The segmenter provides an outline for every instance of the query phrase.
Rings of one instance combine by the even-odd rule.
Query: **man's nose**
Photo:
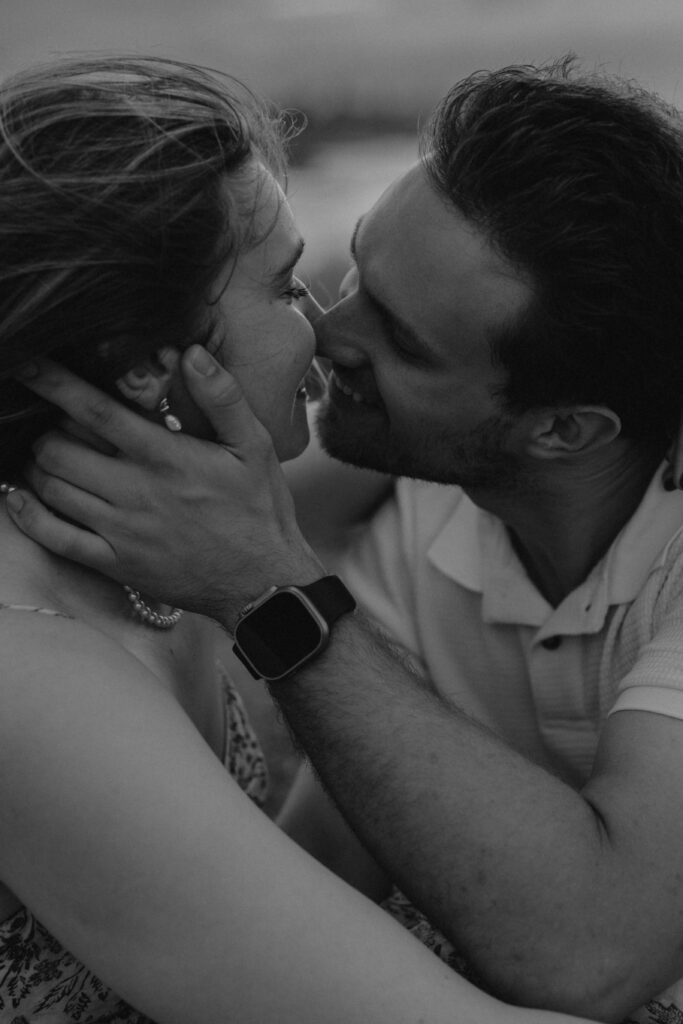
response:
[[[351,295],[353,291],[357,289],[358,277],[357,268],[352,265],[343,277],[338,290],[338,299],[342,300]]]
[[[325,309],[320,305],[313,295],[309,290],[302,302],[301,309],[312,324],[316,323],[318,319],[326,313]],[[357,284],[358,276],[356,267],[352,266],[343,277],[338,289],[338,303],[351,295],[357,288]]]
[[[324,315],[325,311],[323,307],[318,302],[309,290],[301,304],[301,310],[309,321],[314,325],[320,317]]]
[[[359,319],[354,296],[350,295],[347,299],[343,299],[317,319],[314,325],[316,337],[316,352],[318,356],[347,365],[359,365],[367,360],[366,347],[362,325]]]

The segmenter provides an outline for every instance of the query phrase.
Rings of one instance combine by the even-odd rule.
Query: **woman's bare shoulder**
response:
[[[3,652],[3,669],[0,675],[0,698],[4,712],[0,717],[0,740],[4,740],[19,716],[24,730],[30,729],[30,713],[42,708],[63,709],[72,704],[79,715],[84,715],[88,706],[85,696],[116,689],[122,696],[127,692],[136,703],[145,692],[163,688],[154,674],[117,640],[92,624],[56,609],[20,604],[7,605],[0,603],[0,646]]]

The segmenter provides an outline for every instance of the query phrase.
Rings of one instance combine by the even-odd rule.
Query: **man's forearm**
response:
[[[327,786],[356,831],[393,880],[468,957],[497,992],[524,1003],[595,1012],[601,980],[590,973],[602,974],[619,906],[609,844],[605,844],[599,817],[582,797],[559,780],[506,747],[497,737],[443,701],[359,615],[336,624],[334,641],[322,657],[306,667],[296,679],[272,686],[272,693]]]

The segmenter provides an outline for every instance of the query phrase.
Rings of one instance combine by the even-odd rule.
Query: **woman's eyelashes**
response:
[[[298,278],[294,278],[284,290],[283,289],[282,295],[289,303],[302,300],[309,295],[309,288],[301,282]]]

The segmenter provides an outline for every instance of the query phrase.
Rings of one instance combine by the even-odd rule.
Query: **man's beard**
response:
[[[377,416],[375,430],[362,431],[362,421],[354,422],[353,409],[347,414],[326,398],[321,405],[316,424],[316,431],[326,452],[340,461],[395,476],[407,477],[471,489],[508,489],[519,484],[520,467],[516,459],[504,446],[512,421],[506,416],[492,416],[466,433],[426,425],[414,424],[411,432],[399,432],[392,429],[386,418]]]

